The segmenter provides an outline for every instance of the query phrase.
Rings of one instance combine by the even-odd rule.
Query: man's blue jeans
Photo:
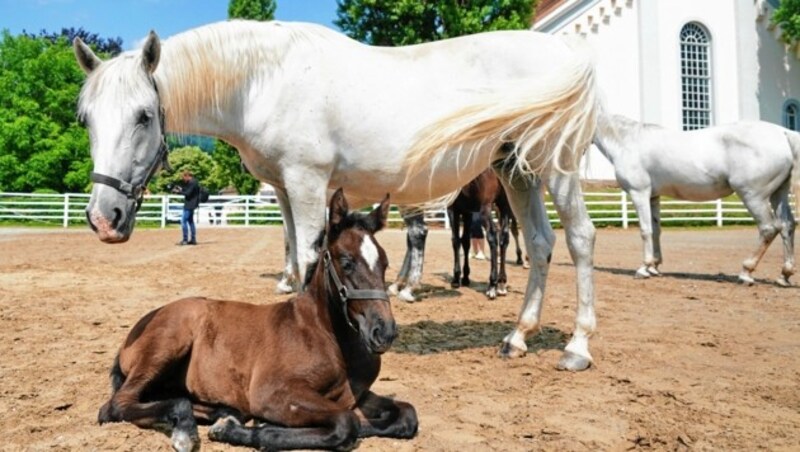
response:
[[[183,209],[181,220],[181,224],[183,239],[184,242],[192,242],[196,241],[196,232],[194,220],[194,209]],[[191,232],[191,240],[189,240],[189,229]]]

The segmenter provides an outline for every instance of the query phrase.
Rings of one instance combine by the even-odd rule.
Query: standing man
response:
[[[200,190],[199,184],[190,171],[184,170],[182,174],[183,185],[179,192],[185,197],[181,219],[182,237],[182,241],[177,245],[196,245],[196,230],[194,220],[194,210],[199,206]]]

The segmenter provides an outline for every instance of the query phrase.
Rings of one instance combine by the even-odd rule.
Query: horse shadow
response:
[[[480,294],[485,294],[489,287],[488,281],[479,281],[471,280],[470,285],[468,286],[461,286],[460,289],[468,289]],[[444,287],[439,287],[440,290],[424,297],[427,298],[430,296],[438,296],[453,297],[461,295],[461,291],[452,288],[448,289]],[[446,272],[433,273],[449,286],[452,280],[452,275]],[[525,293],[516,289],[509,288],[509,293],[520,294]],[[437,286],[429,286],[433,288]]]
[[[508,332],[515,327],[515,323],[504,321],[450,321],[440,322],[429,320],[424,320],[412,324],[400,325],[399,329],[400,333],[392,346],[392,351],[405,354],[426,355],[445,352],[497,346]],[[550,327],[542,327],[539,332],[526,340],[529,352],[534,353],[540,350],[563,350],[569,338],[568,334],[558,329]]]
[[[712,274],[684,272],[663,272],[658,276],[649,279],[669,278],[682,280],[705,281],[740,284],[740,282],[737,275],[726,274],[722,273]],[[635,270],[596,266],[594,268],[596,271],[625,276],[634,277],[636,272]],[[771,285],[782,287],[773,280],[762,278],[754,278],[755,282],[759,284]],[[559,263],[558,266],[572,266],[572,264],[563,263]],[[797,288],[797,286],[792,286],[792,288]]]

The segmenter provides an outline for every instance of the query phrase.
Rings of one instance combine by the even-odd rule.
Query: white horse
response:
[[[537,329],[554,238],[534,174],[545,175],[566,231],[568,246],[576,264],[578,300],[575,330],[558,366],[579,371],[592,363],[587,340],[595,328],[592,263],[594,230],[583,203],[575,167],[594,134],[598,105],[593,64],[583,44],[565,42],[562,38],[526,31],[488,33],[408,47],[386,48],[366,46],[321,26],[299,23],[230,21],[189,30],[161,43],[152,31],[142,48],[102,63],[80,39],[73,43],[78,62],[88,75],[79,100],[78,111],[90,130],[95,183],[86,214],[100,239],[109,243],[126,241],[132,232],[139,193],[162,156],[163,131],[219,137],[237,147],[249,171],[275,186],[281,198],[296,279],[303,281],[306,265],[316,259],[313,242],[323,227],[327,187],[344,187],[354,204],[378,202],[389,191],[395,203],[406,206],[453,193],[494,162],[504,162],[498,167],[515,213],[523,226],[525,243],[532,262],[525,298],[517,327],[504,338],[501,356],[520,356],[526,352],[525,338]]]
[[[685,132],[673,131],[654,125],[640,123],[618,115],[600,115],[595,142],[599,149],[613,164],[618,182],[630,196],[638,215],[644,245],[643,264],[636,272],[636,277],[643,278],[659,274],[658,267],[662,262],[660,242],[659,200],[661,195],[695,201],[711,200],[737,193],[757,223],[759,232],[759,244],[752,256],[743,261],[740,282],[753,284],[752,273],[773,239],[780,233],[784,246],[784,264],[777,284],[786,286],[795,270],[794,249],[795,221],[789,201],[790,187],[794,187],[796,202],[800,202],[800,134],[770,123],[748,121]]]

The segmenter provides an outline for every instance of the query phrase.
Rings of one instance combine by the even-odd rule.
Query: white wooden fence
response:
[[[64,227],[86,223],[85,210],[90,196],[86,194],[50,194],[0,193],[0,224],[60,225]],[[274,195],[258,195],[246,196],[228,195],[224,196],[213,196],[196,211],[197,223],[204,226],[252,226],[282,223],[282,216]],[[678,223],[684,225],[712,225],[721,226],[725,224],[753,222],[740,200],[734,199],[704,202],[689,202],[662,198],[661,207],[661,224]],[[586,203],[593,221],[597,224],[626,227],[638,221],[635,210],[624,191],[585,193]],[[160,227],[179,222],[182,211],[182,196],[152,195],[147,196],[137,216],[137,222]],[[432,226],[449,227],[445,210],[426,210],[426,222]],[[558,224],[558,218],[549,200],[546,206],[552,223]],[[402,221],[396,209],[392,209],[389,221],[398,226]]]

